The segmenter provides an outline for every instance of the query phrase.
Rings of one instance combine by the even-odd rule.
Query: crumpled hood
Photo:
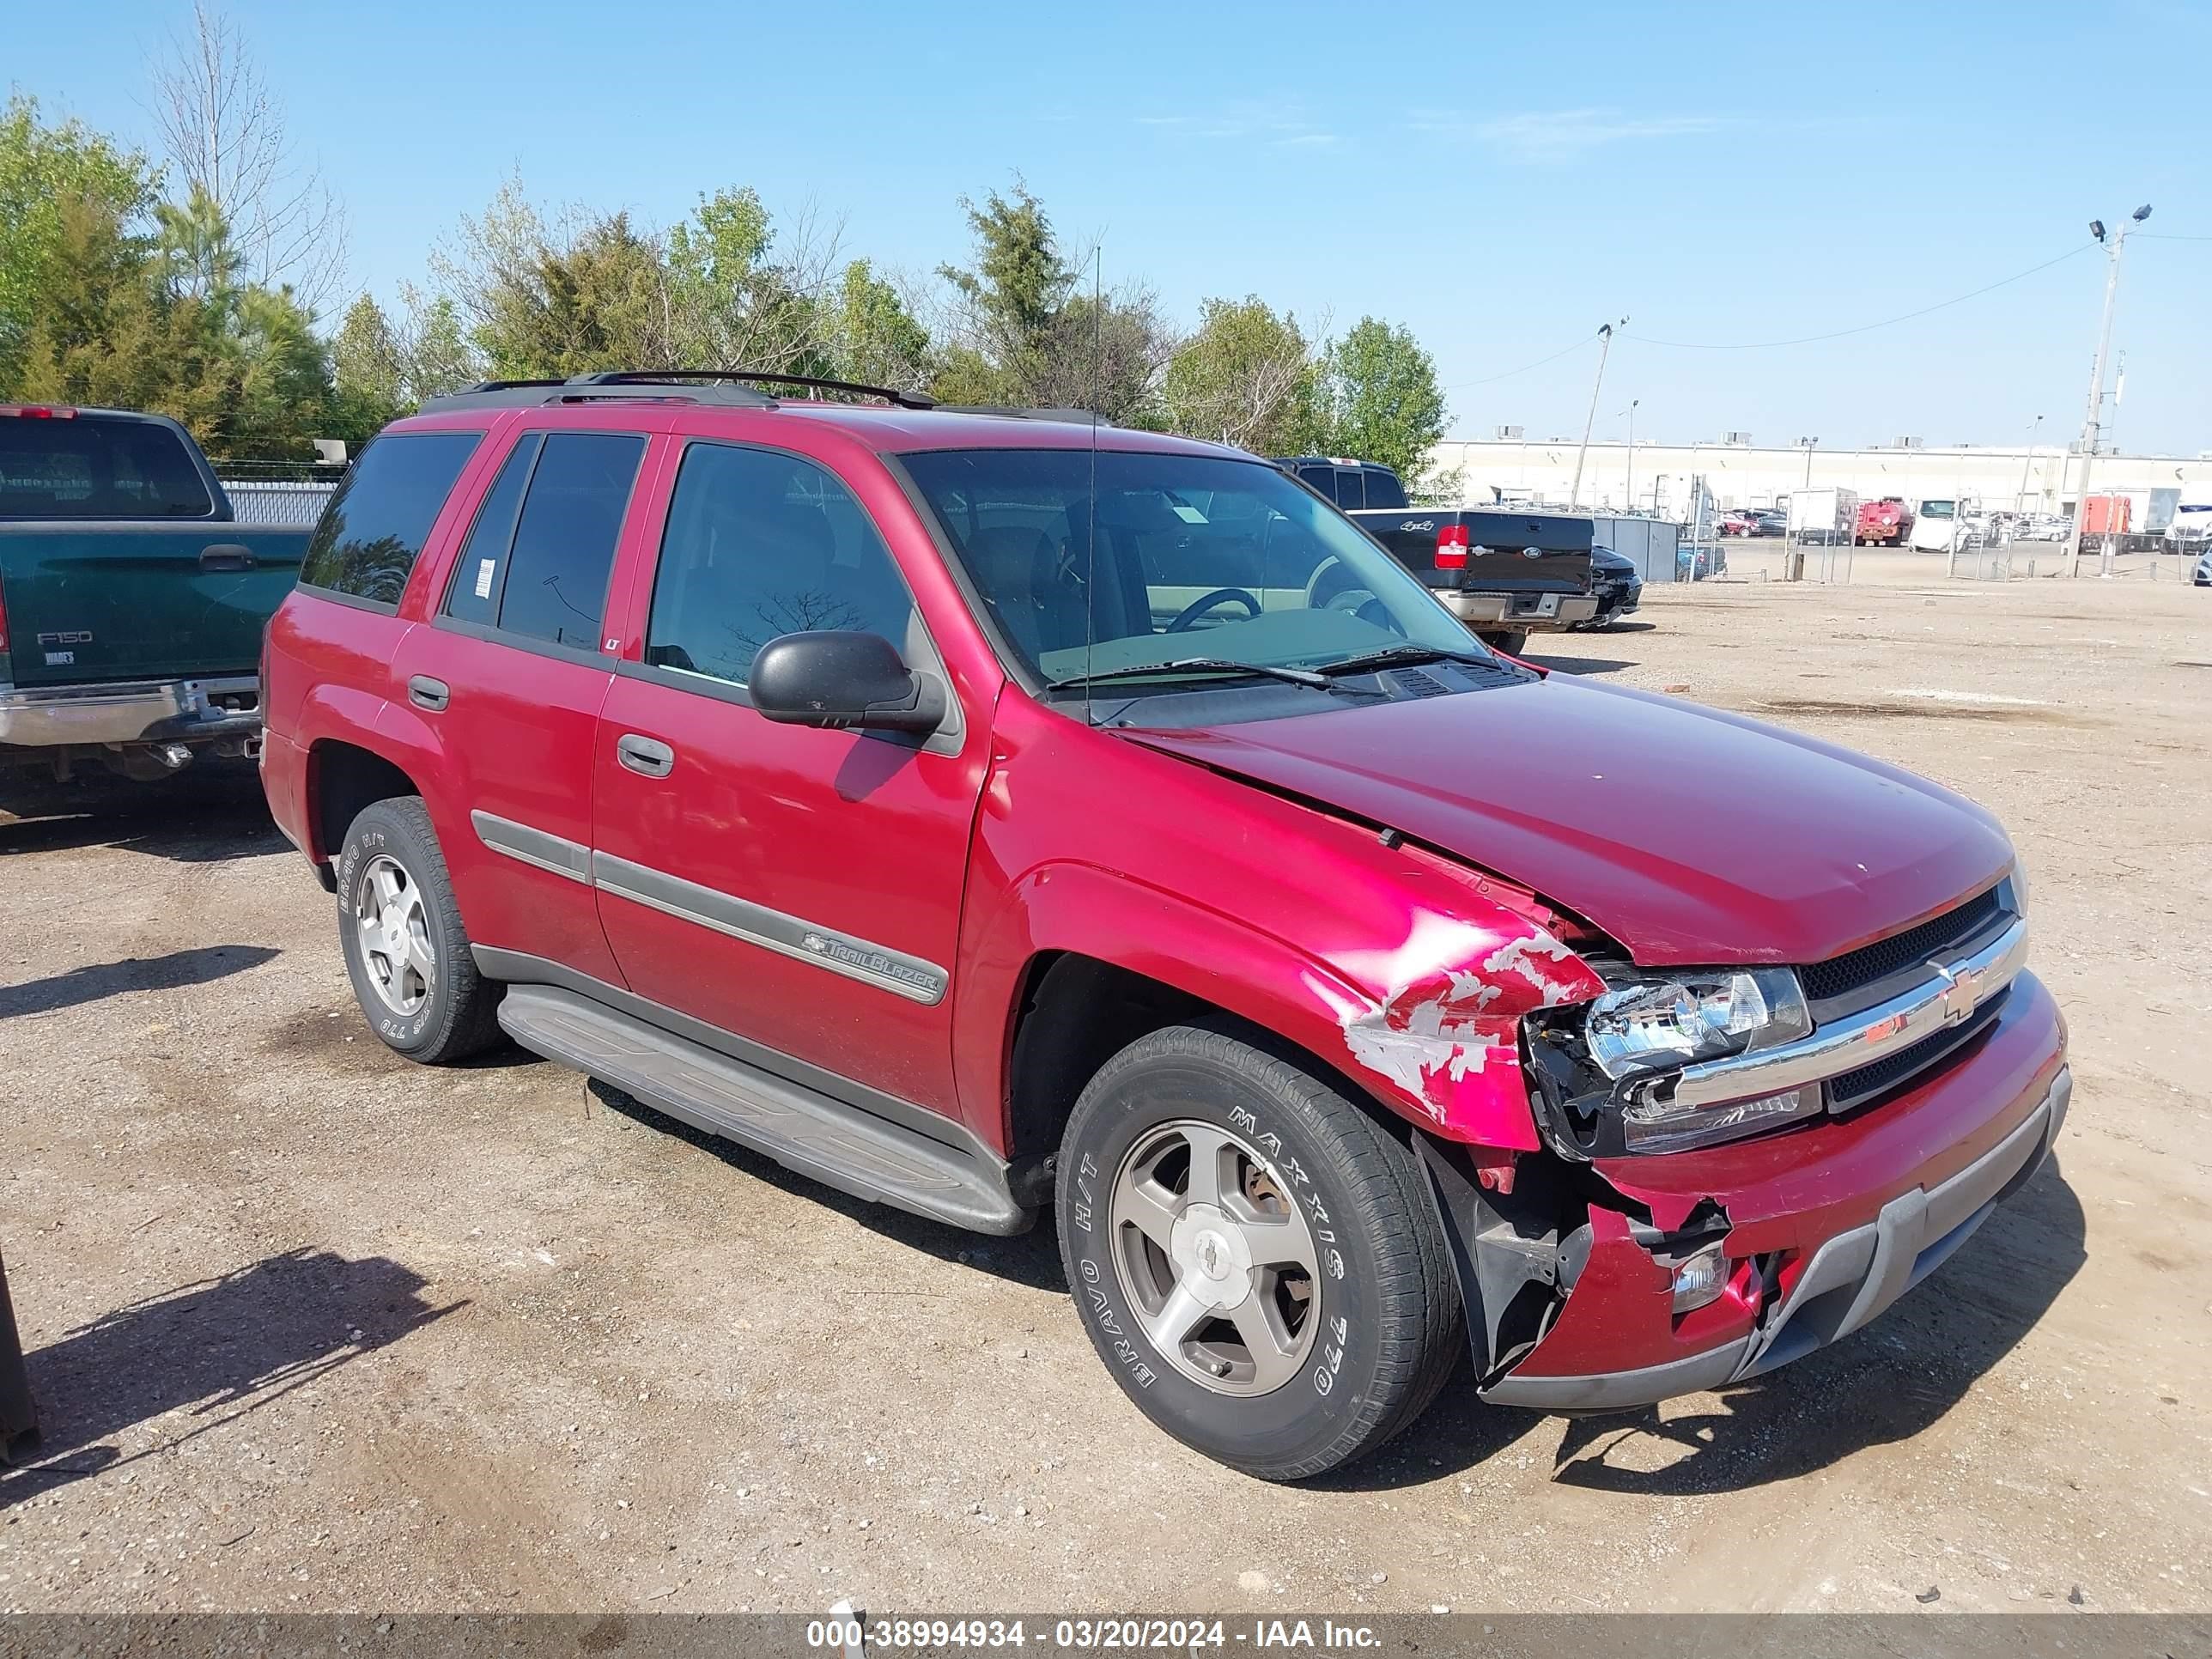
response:
[[[2009,840],[1990,814],[1940,787],[1866,757],[1736,715],[1637,690],[1556,676],[1500,689],[1216,727],[1130,733],[1148,745],[1402,831],[1505,877],[1590,920],[1647,964],[1821,961],[1938,913],[1999,878],[2013,860]]]

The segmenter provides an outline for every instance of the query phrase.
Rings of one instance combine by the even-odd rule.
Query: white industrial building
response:
[[[2060,447],[1926,446],[1915,437],[1858,447],[1816,441],[1781,447],[1755,445],[1747,434],[1730,434],[1716,441],[1684,444],[1657,441],[1591,441],[1583,466],[1580,502],[1584,510],[1651,513],[1680,519],[1692,501],[1692,480],[1700,478],[1717,508],[1781,506],[1791,490],[1822,486],[1847,488],[1862,499],[1960,497],[1983,509],[2051,514],[2069,512],[2081,490],[2081,456]],[[1460,471],[1462,504],[1481,507],[1497,501],[1565,506],[1573,489],[1579,441],[1565,437],[1532,438],[1509,426],[1489,439],[1447,438],[1433,453],[1433,471]],[[2089,483],[2092,493],[2180,489],[2185,498],[2212,499],[2212,451],[2192,457],[2099,453]]]

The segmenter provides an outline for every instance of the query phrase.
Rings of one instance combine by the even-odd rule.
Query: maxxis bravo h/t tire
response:
[[[1404,1140],[1310,1071],[1223,1030],[1178,1025],[1140,1037],[1108,1061],[1087,1085],[1071,1115],[1060,1152],[1055,1214],[1063,1261],[1085,1327],[1116,1383],[1155,1424],[1206,1455],[1259,1478],[1286,1481],[1322,1474],[1372,1450],[1419,1417],[1451,1373],[1464,1339],[1455,1273],[1416,1154]],[[1196,1148],[1218,1146],[1218,1206],[1197,1202]],[[1267,1349],[1243,1338],[1268,1280],[1266,1321],[1292,1339]],[[1263,1255],[1287,1262],[1302,1253],[1314,1269],[1251,1267]],[[1173,1210],[1176,1255],[1153,1243]],[[1188,1327],[1170,1356],[1159,1334]],[[1239,1297],[1230,1313],[1217,1314],[1208,1298]]]
[[[443,1064],[465,1058],[501,1041],[496,1015],[501,985],[483,978],[476,968],[445,861],[422,800],[410,795],[375,801],[356,815],[343,844],[336,873],[340,945],[356,999],[378,1037],[397,1053],[422,1064]]]

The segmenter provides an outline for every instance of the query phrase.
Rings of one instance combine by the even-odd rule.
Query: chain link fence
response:
[[[346,471],[343,464],[216,460],[210,463],[232,504],[238,522],[292,527],[313,527]]]

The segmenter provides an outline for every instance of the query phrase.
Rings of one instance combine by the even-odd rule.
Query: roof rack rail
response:
[[[712,380],[769,384],[804,389],[833,391],[881,398],[898,407],[923,410],[937,407],[936,400],[922,393],[838,380],[771,372],[679,369],[604,371],[574,377],[570,384],[588,385],[632,386]]]
[[[1110,427],[1113,422],[1089,410],[1064,407],[1033,407],[1024,406],[938,404],[937,408],[942,412],[980,415],[1008,418],[1034,420]]]
[[[485,408],[510,408],[629,401],[635,402],[677,400],[764,409],[775,407],[776,399],[764,393],[735,385],[692,385],[665,379],[605,380],[591,375],[560,380],[526,379],[483,381],[456,392],[425,399],[418,413],[434,413]]]

